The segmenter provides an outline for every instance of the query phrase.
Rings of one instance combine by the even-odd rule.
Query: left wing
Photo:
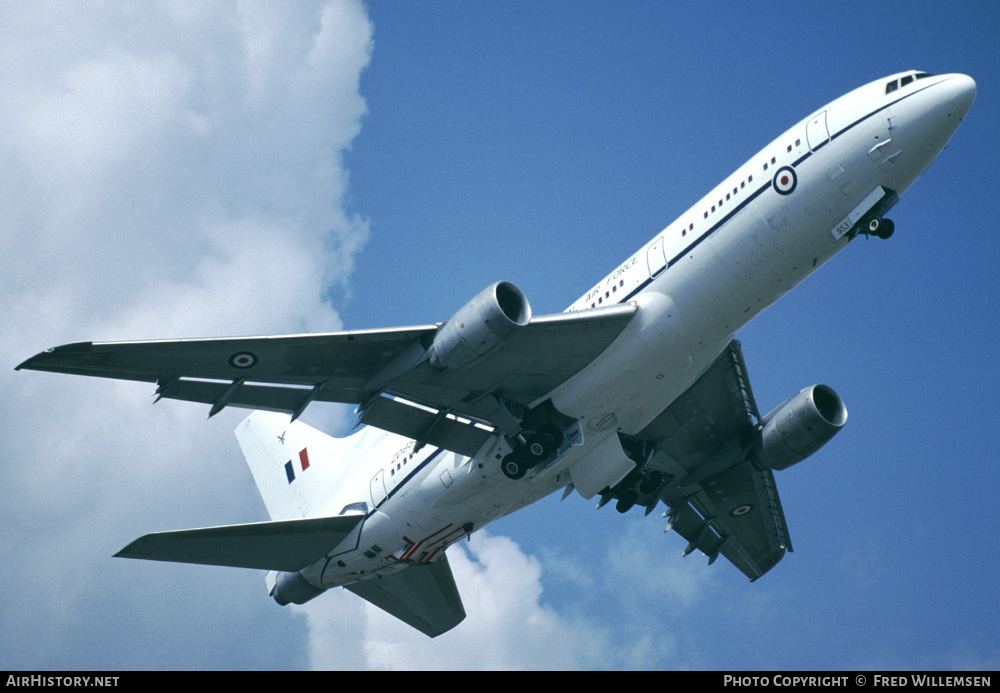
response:
[[[512,332],[498,347],[464,368],[439,368],[428,362],[428,351],[442,325],[319,334],[238,338],[68,344],[44,351],[20,364],[19,368],[158,383],[156,396],[211,404],[210,416],[227,406],[286,412],[296,419],[312,401],[327,401],[360,404],[363,422],[466,455],[474,454],[491,433],[474,422],[502,428],[509,423],[501,400],[526,405],[543,396],[590,363],[621,333],[638,309],[631,303],[583,311],[538,317]]]
[[[631,503],[644,504],[649,512],[661,499],[668,505],[669,525],[688,541],[684,555],[700,549],[713,562],[720,553],[753,581],[768,571],[792,548],[772,471],[752,464],[751,451],[759,433],[761,419],[748,379],[739,342],[733,340],[707,371],[682,395],[628,443],[647,447],[645,467],[637,470],[604,496],[630,500],[618,508],[626,511]]]

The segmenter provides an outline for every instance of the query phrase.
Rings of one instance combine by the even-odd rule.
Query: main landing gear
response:
[[[513,451],[504,457],[501,462],[501,469],[508,478],[517,480],[524,477],[530,469],[550,460],[565,440],[562,431],[553,424],[545,424],[536,432],[523,436],[524,440],[515,443]]]

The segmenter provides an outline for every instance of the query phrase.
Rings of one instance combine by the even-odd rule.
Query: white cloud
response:
[[[243,3],[231,5],[173,3],[6,3],[0,34],[0,162],[6,175],[0,190],[0,294],[6,315],[0,346],[11,366],[45,347],[66,341],[332,330],[341,326],[336,312],[322,297],[331,284],[344,283],[367,236],[367,224],[344,207],[348,181],[340,155],[358,133],[366,107],[358,91],[359,77],[371,55],[371,26],[359,2],[333,0],[321,3]],[[1,370],[3,431],[0,481],[9,492],[0,514],[4,585],[0,631],[17,636],[4,641],[3,663],[11,667],[65,667],[265,666],[290,652],[251,657],[256,642],[242,638],[244,652],[212,654],[213,630],[226,624],[203,619],[205,613],[222,613],[247,573],[110,560],[124,543],[147,531],[261,519],[263,512],[230,431],[242,414],[228,411],[208,422],[198,406],[167,402],[150,407],[151,387]],[[288,617],[264,597],[262,580],[250,580],[263,598],[243,608],[265,619]],[[123,635],[99,650],[86,643],[109,631]],[[188,633],[191,620],[206,623],[203,629]]]
[[[567,619],[542,603],[542,568],[537,559],[524,553],[511,539],[479,532],[468,542],[451,547],[448,555],[468,617],[451,631],[432,639],[345,591],[334,590],[334,600],[325,595],[305,606],[310,632],[310,649],[313,669],[361,668],[357,643],[363,644],[363,668],[401,670],[429,669],[434,670],[571,669],[593,666],[604,644],[599,629]]]

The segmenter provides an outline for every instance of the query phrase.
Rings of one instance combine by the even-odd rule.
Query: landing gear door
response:
[[[809,147],[811,151],[815,151],[825,144],[831,139],[827,127],[827,111],[823,111],[809,120],[806,134]]]

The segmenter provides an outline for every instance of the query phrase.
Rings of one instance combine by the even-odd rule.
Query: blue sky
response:
[[[0,663],[7,668],[622,668],[793,669],[998,668],[998,596],[996,425],[997,241],[997,9],[994,3],[884,3],[876,15],[870,3],[677,6],[669,3],[336,3],[227,6],[132,4],[107,6],[1,3],[3,34],[0,155],[5,176],[0,290],[10,317],[0,347],[6,357],[2,483],[12,497],[0,509],[3,593],[0,599]],[[654,516],[622,515],[577,497],[547,499],[486,529],[452,556],[470,619],[433,642],[394,623],[347,593],[330,593],[297,610],[277,607],[254,571],[123,561],[109,556],[144,532],[264,519],[265,514],[231,432],[242,415],[228,411],[207,422],[200,406],[151,401],[143,386],[11,371],[22,359],[48,346],[79,340],[273,333],[420,324],[444,320],[484,286],[503,278],[524,289],[536,314],[560,311],[788,126],[855,86],[904,69],[968,73],[979,83],[976,104],[946,150],[892,211],[897,233],[889,242],[860,239],[739,333],[758,403],[765,412],[807,384],[827,382],[844,396],[851,414],[846,430],[812,459],[776,476],[796,551],[753,585],[723,560],[709,568]],[[337,433],[343,410],[313,406],[305,420]]]

